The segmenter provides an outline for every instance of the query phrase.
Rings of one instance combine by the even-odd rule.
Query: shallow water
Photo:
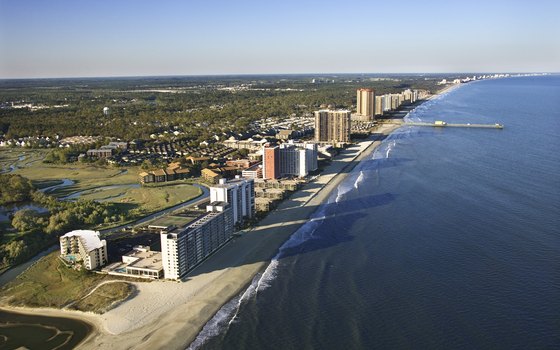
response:
[[[58,349],[60,350],[73,349],[92,331],[92,327],[88,323],[66,318],[37,316],[8,312],[0,310],[0,349],[14,349],[22,347],[30,349]]]

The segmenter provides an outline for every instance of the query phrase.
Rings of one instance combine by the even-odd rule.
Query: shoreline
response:
[[[224,305],[244,291],[251,283],[256,275],[266,269],[282,244],[299,229],[345,178],[350,171],[365,157],[376,149],[385,137],[401,126],[384,125],[378,127],[379,139],[363,141],[343,152],[324,172],[317,180],[308,184],[284,201],[255,227],[244,232],[242,236],[234,239],[219,252],[187,275],[186,282],[155,281],[149,284],[152,290],[148,292],[147,284],[140,285],[139,295],[102,315],[98,315],[103,327],[98,329],[102,331],[89,337],[80,345],[84,348],[98,348],[109,343],[118,347],[131,347],[139,349],[153,348],[165,343],[168,349],[184,349],[195,339],[206,324]],[[153,310],[138,317],[137,322],[130,322],[126,308],[133,312],[141,306],[145,308],[150,301]],[[141,298],[143,290],[148,295]]]
[[[373,153],[386,137],[398,129],[401,125],[378,125],[374,131],[376,135],[358,143],[341,152],[316,180],[305,185],[268,214],[257,226],[243,232],[241,237],[234,238],[231,242],[186,276],[184,283],[168,281],[154,281],[150,283],[132,282],[138,289],[138,295],[101,315],[70,310],[12,307],[0,306],[9,312],[76,319],[91,324],[92,332],[80,343],[79,348],[91,349],[107,346],[122,348],[146,349],[166,344],[168,348],[184,349],[195,340],[205,325],[224,305],[244,291],[252,283],[254,276],[265,270],[280,248],[329,197],[336,188],[362,159]],[[457,86],[453,85],[424,100],[419,105]]]

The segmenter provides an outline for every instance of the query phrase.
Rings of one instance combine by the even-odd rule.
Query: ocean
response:
[[[210,321],[190,348],[221,349],[560,349],[560,75],[489,80],[466,84],[418,107],[405,118],[412,121],[444,120],[449,123],[503,123],[504,129],[439,128],[406,126],[389,136],[370,157],[358,164],[313,216],[281,249],[266,271],[238,298],[229,303]]]

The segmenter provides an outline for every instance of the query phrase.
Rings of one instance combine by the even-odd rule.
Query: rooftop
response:
[[[103,242],[99,236],[99,231],[87,230],[76,230],[69,232],[61,237],[78,237],[87,251],[89,252],[95,249],[98,249],[104,246]]]
[[[226,181],[226,179],[220,179],[220,183],[211,186],[211,188],[229,188],[247,182],[253,181],[253,179],[249,179],[241,177],[237,178],[237,177],[233,179],[231,179]]]
[[[128,266],[137,268],[157,270],[162,270],[162,253],[157,251],[143,250],[134,249],[131,251],[124,255],[131,258],[137,258],[134,262],[128,264]]]
[[[150,228],[162,229],[167,230],[173,227],[183,227],[189,224],[193,221],[200,216],[201,212],[195,212],[179,215],[170,215],[159,218],[151,222],[149,225]]]

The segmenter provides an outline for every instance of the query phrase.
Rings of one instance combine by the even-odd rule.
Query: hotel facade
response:
[[[265,156],[263,166],[265,170],[263,174],[263,179],[275,179],[288,176],[294,176],[303,177],[307,176],[309,172],[317,170],[318,147],[316,143],[306,143],[308,142],[298,143],[290,142],[275,146],[264,146],[264,152]]]
[[[163,230],[160,234],[164,279],[178,280],[182,277],[232,238],[234,228],[232,207],[228,203],[222,202],[212,202],[207,208],[207,213],[187,226],[180,228],[176,228],[168,232]]]
[[[244,219],[253,217],[255,212],[255,202],[254,179],[243,178],[237,175],[236,178],[231,180],[221,179],[220,178],[219,183],[210,187],[210,202],[225,202],[229,204],[233,213],[233,220],[234,224],[240,223],[244,221]]]

